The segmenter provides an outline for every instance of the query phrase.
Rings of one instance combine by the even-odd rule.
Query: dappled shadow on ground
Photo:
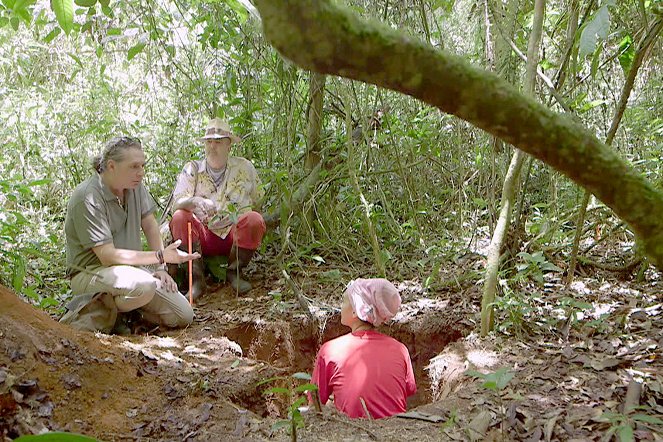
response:
[[[300,381],[290,376],[297,372],[311,372],[314,357],[321,343],[348,331],[337,322],[342,282],[325,283],[312,272],[291,277],[311,302],[307,313],[293,297],[285,280],[253,274],[256,285],[250,296],[238,297],[226,286],[217,286],[195,306],[196,322],[186,330],[158,331],[152,335],[125,337],[77,333],[22,302],[7,290],[0,291],[0,433],[7,437],[50,429],[78,432],[108,440],[290,440],[284,429],[272,431],[272,424],[286,417],[290,400],[283,394],[264,393],[272,386],[292,390]],[[661,428],[655,417],[663,412],[660,348],[663,343],[660,286],[656,275],[643,285],[596,279],[582,281],[567,289],[549,280],[539,298],[532,287],[533,301],[520,317],[505,315],[513,324],[487,340],[469,334],[475,327],[480,300],[478,287],[470,280],[451,289],[426,294],[415,281],[401,282],[404,309],[383,331],[404,343],[411,352],[420,392],[408,402],[423,418],[439,416],[442,421],[396,418],[374,421],[351,421],[328,410],[321,416],[309,411],[299,432],[301,440],[598,440],[605,432],[631,427],[640,440],[652,440]],[[640,419],[621,412],[630,379],[645,381],[639,395]],[[481,373],[499,387],[492,391],[475,378]],[[465,375],[467,369],[476,371],[475,377]]]

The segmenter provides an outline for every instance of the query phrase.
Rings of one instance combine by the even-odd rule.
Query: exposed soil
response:
[[[289,375],[310,371],[320,343],[347,332],[333,307],[340,303],[341,282],[324,285],[302,278],[302,290],[312,299],[313,313],[307,313],[293,299],[279,299],[288,292],[285,281],[253,275],[256,285],[250,297],[238,297],[225,286],[219,286],[196,305],[196,322],[186,330],[163,331],[128,337],[75,332],[22,301],[4,287],[0,289],[0,433],[7,439],[48,429],[82,433],[103,440],[291,440],[285,429],[272,431],[272,424],[286,417],[290,400],[279,394],[263,394],[270,386],[292,387],[302,382]],[[402,281],[403,309],[391,324],[381,330],[406,344],[412,357],[420,392],[409,400],[409,408],[442,418],[440,422],[398,418],[352,421],[328,409],[321,415],[309,411],[297,436],[302,440],[599,440],[622,423],[629,424],[638,440],[661,440],[661,424],[655,421],[663,415],[662,361],[663,329],[660,274],[653,273],[646,284],[591,280],[569,290],[554,281],[546,284],[541,310],[522,320],[523,335],[516,338],[501,334],[485,341],[468,334],[476,328],[479,288],[470,281],[454,289],[426,295],[414,284]],[[588,311],[584,321],[575,317],[552,322],[545,306],[562,296],[610,306],[600,326],[591,323]],[[652,418],[645,421],[631,418],[606,420],[610,412],[620,413],[631,378],[644,381],[636,402],[646,407],[640,412]],[[482,387],[481,382],[463,374],[468,368],[493,373],[502,366],[515,375],[498,393]]]

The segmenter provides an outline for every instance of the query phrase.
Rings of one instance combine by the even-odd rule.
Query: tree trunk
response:
[[[321,158],[321,142],[320,137],[323,119],[322,117],[326,76],[315,72],[311,72],[309,82],[309,97],[308,112],[307,135],[307,149],[304,161],[304,167],[306,171],[310,173],[314,168],[320,164]],[[313,210],[311,206],[309,209],[304,212],[304,219],[311,232],[314,232],[313,223]]]
[[[277,50],[302,67],[322,73],[347,77],[405,93],[457,116],[494,135],[549,164],[596,195],[620,217],[627,222],[642,239],[646,251],[659,268],[663,270],[663,194],[618,155],[580,125],[565,116],[557,114],[534,100],[525,96],[496,75],[471,65],[461,57],[438,50],[385,25],[362,19],[348,9],[326,0],[256,0],[266,35]]]
[[[507,230],[510,224],[511,214],[522,165],[526,155],[522,150],[516,149],[512,158],[502,191],[502,198],[500,214],[489,248],[487,260],[486,273],[482,300],[481,323],[481,335],[486,336],[493,328],[493,306],[496,290],[497,280],[500,264],[500,256]],[[545,8],[545,0],[536,0],[532,30],[529,40],[528,46],[526,72],[524,86],[524,92],[533,96],[535,91],[536,79],[536,70],[538,63],[538,51],[541,38]]]
[[[618,104],[610,127],[606,136],[606,145],[611,146],[622,118],[639,69],[648,51],[655,41],[663,26],[663,19],[659,18],[652,24],[647,33],[641,42],[635,56],[622,90]],[[578,216],[576,228],[576,233],[574,239],[569,267],[566,280],[566,284],[571,284],[574,276],[580,240],[581,240],[586,210],[590,197],[590,191],[586,189],[583,198]],[[661,262],[658,261],[657,267],[661,268]],[[659,245],[660,249],[663,245]]]
[[[326,80],[326,76],[315,72],[311,72],[309,87],[309,100],[308,115],[307,138],[307,149],[305,159],[305,170],[309,172],[315,168],[320,162],[320,137],[322,125],[322,118],[324,91]]]

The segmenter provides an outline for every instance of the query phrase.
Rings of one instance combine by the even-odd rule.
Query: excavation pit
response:
[[[323,343],[349,332],[348,328],[340,324],[340,314],[334,313],[323,322],[314,321],[304,316],[294,317],[289,321],[284,320],[268,321],[248,321],[237,324],[223,332],[224,336],[240,345],[244,357],[264,362],[277,369],[280,377],[289,378],[293,373],[303,372],[311,374],[317,351]],[[450,315],[444,312],[419,310],[417,314],[400,314],[388,325],[380,327],[380,331],[402,342],[409,350],[417,384],[417,393],[408,399],[408,409],[431,402],[430,379],[425,368],[433,357],[440,353],[449,343],[459,340],[468,330],[459,320],[450,320]],[[280,386],[289,388],[297,382],[291,378],[289,386],[287,381],[267,383],[259,386],[246,384],[247,390],[238,392],[230,398],[239,406],[248,409],[261,416],[275,416],[274,405],[263,393],[272,386]],[[281,404],[277,408],[283,409],[288,404]]]

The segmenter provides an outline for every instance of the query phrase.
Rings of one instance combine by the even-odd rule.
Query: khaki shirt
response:
[[[156,204],[142,183],[135,189],[125,189],[125,203],[123,208],[118,199],[103,182],[100,175],[96,173],[76,187],[68,203],[65,223],[67,270],[68,275],[72,276],[88,266],[100,266],[100,262],[92,248],[112,242],[117,249],[142,250],[141,231],[141,219],[156,210]]]
[[[252,163],[246,159],[241,157],[229,156],[226,167],[225,178],[218,188],[212,177],[208,174],[205,160],[194,161],[187,164],[178,176],[173,195],[173,201],[177,201],[182,198],[198,196],[212,200],[216,203],[217,214],[208,222],[208,228],[214,233],[224,239],[232,228],[232,221],[226,221],[229,215],[240,215],[251,210],[256,210],[259,201],[264,193],[257,173]],[[197,167],[197,174],[193,167]]]

